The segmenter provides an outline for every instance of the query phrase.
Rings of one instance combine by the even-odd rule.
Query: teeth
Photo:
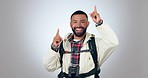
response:
[[[82,29],[75,29],[79,31]]]
[[[80,28],[76,28],[77,31],[83,30]]]

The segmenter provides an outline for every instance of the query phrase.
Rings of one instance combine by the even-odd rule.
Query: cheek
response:
[[[88,27],[88,24],[81,24],[81,26],[86,27],[84,28]]]
[[[89,23],[88,23],[84,26],[88,27],[89,25]]]
[[[70,27],[73,28],[77,25],[74,24],[70,24]]]
[[[70,27],[73,28],[74,27],[71,23]]]

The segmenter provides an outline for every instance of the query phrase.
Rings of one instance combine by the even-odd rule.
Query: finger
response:
[[[96,6],[94,6],[94,12],[97,12]]]
[[[59,44],[60,40],[59,38],[55,38],[54,40],[57,44],[58,42]]]
[[[92,17],[92,13],[89,13],[90,17]]]
[[[55,40],[57,42],[55,43],[60,43],[62,40],[63,39],[59,39]]]
[[[56,43],[59,43],[59,41],[56,41]]]
[[[59,39],[62,40],[62,38],[59,34]]]
[[[58,35],[59,36],[55,36],[54,39],[56,41],[62,41],[62,37],[61,37]]]
[[[56,35],[57,37],[59,34],[59,30],[58,28]]]

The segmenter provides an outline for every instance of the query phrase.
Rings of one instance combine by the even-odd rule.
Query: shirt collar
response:
[[[74,41],[74,34],[72,32],[67,38],[69,42],[83,42],[86,36],[85,35],[83,39],[78,41]]]

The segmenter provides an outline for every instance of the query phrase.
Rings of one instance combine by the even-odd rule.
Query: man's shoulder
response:
[[[86,38],[95,37],[95,35],[91,33],[86,32],[88,33],[86,33]]]
[[[73,33],[69,33],[65,35],[64,40],[65,41],[69,39],[70,38],[72,38],[70,37],[74,34]]]
[[[92,33],[88,33],[87,31],[86,36],[86,38],[84,38],[88,40],[92,37],[94,37],[94,38],[96,41],[101,40],[101,37],[99,37]]]

